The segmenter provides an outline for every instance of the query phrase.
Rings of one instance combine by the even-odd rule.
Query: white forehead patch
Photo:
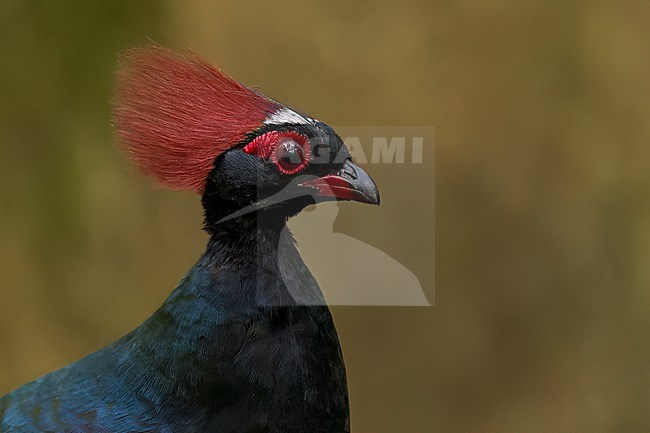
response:
[[[287,108],[283,108],[270,115],[265,119],[263,123],[268,125],[273,124],[283,124],[287,123],[300,124],[313,124],[315,120],[301,115]]]

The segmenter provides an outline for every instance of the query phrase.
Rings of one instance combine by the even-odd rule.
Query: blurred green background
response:
[[[0,1],[0,180],[0,394],[95,350],[135,327],[155,309],[204,249],[200,205],[193,194],[163,192],[138,175],[113,145],[109,103],[116,56],[120,49],[153,41],[176,48],[193,48],[241,80],[333,125],[431,125],[436,127],[436,305],[431,308],[337,307],[333,309],[347,360],[351,393],[353,431],[360,433],[431,432],[646,432],[650,427],[650,102],[650,4],[646,1],[473,1],[327,2],[143,1],[112,0],[88,1]],[[404,173],[394,166],[368,165],[382,191],[382,208],[342,205],[334,228],[380,248],[415,271],[433,267],[433,259],[414,239],[432,239],[430,213],[422,210],[422,171]],[[426,272],[419,274],[427,288],[434,285]],[[424,159],[431,174],[434,162],[430,151]],[[305,249],[319,247],[302,238]]]

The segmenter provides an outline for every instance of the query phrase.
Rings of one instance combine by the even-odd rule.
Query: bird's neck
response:
[[[208,231],[210,238],[203,259],[219,267],[235,259],[239,263],[257,262],[258,256],[277,255],[277,251],[286,245],[286,237],[288,233],[286,225],[286,219],[272,218],[261,212],[253,212],[244,215],[210,224]],[[224,218],[228,218],[227,214]]]
[[[295,241],[286,224],[286,217],[265,211],[251,213],[219,223],[211,227],[211,236],[204,254],[196,267],[209,269],[214,278],[214,287],[219,294],[227,298],[235,297],[237,302],[244,303],[248,307],[273,307],[303,305],[321,305],[325,303],[319,287],[303,261],[295,245]],[[236,285],[223,283],[234,276],[240,276],[242,283]]]
[[[135,332],[135,338],[139,342],[137,352],[148,371],[164,370],[166,377],[175,378],[169,383],[160,383],[150,389],[152,393],[191,396],[214,390],[230,389],[231,384],[219,372],[224,370],[234,377],[243,373],[222,360],[233,360],[246,344],[251,344],[251,329],[283,329],[294,326],[294,322],[317,317],[314,332],[320,336],[319,326],[331,326],[331,318],[318,285],[300,257],[290,234],[283,223],[281,229],[258,224],[253,215],[248,218],[215,227],[204,255],[188,273],[157,312]]]

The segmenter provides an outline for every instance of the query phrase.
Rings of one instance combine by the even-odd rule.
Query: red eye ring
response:
[[[244,151],[250,154],[254,154],[262,158],[267,159],[274,163],[277,169],[284,174],[294,174],[304,169],[311,159],[311,147],[307,137],[296,132],[290,131],[271,131],[256,138],[244,147]],[[287,154],[290,151],[291,155]]]

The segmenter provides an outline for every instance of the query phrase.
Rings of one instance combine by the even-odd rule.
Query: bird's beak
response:
[[[379,191],[375,183],[369,175],[358,166],[348,159],[343,166],[338,172],[304,182],[300,185],[315,189],[314,196],[326,199],[349,201],[354,201],[376,205],[380,205],[380,196]]]

